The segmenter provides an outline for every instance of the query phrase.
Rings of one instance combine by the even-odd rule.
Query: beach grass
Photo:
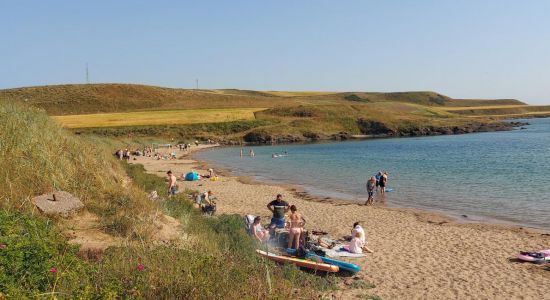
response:
[[[256,243],[245,233],[242,218],[236,215],[224,215],[217,217],[204,217],[188,200],[187,190],[167,200],[164,178],[146,174],[142,166],[121,163],[113,158],[109,150],[117,141],[105,141],[92,137],[78,137],[61,128],[42,111],[13,104],[0,103],[0,154],[4,158],[0,162],[0,298],[123,299],[289,299],[299,288],[301,298],[315,298],[324,291],[336,288],[335,278],[317,276],[305,273],[292,266],[280,267],[255,255]],[[98,216],[97,230],[121,240],[120,245],[110,247],[91,259],[79,252],[79,247],[68,243],[64,233],[67,229],[78,230],[69,225],[82,216],[78,214],[67,220],[57,217],[46,217],[39,213],[30,200],[33,196],[56,190],[65,190],[79,197],[85,205],[84,210]],[[171,216],[179,222],[177,242],[153,243],[158,228],[152,220],[163,214]],[[152,190],[156,190],[162,198],[153,202],[145,195]]]
[[[109,113],[78,115],[55,116],[53,117],[62,127],[73,128],[109,127],[132,126],[161,125],[196,124],[203,123],[218,123],[238,121],[255,120],[254,112],[263,110],[263,108],[225,108],[223,109],[196,109],[176,110],[154,111],[119,113]]]

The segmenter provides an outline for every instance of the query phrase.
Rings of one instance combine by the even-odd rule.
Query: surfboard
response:
[[[329,272],[339,272],[339,267],[335,265],[328,264],[321,261],[316,261],[304,259],[300,259],[295,257],[278,255],[273,253],[260,250],[256,250],[257,253],[266,258],[273,261],[281,263],[288,263],[293,264],[297,266],[311,269]]]
[[[312,258],[319,259],[325,263],[337,266],[342,270],[348,271],[352,273],[356,273],[360,271],[361,269],[359,266],[352,263],[347,262],[334,259],[326,257],[320,256],[311,252],[306,254],[306,258]]]

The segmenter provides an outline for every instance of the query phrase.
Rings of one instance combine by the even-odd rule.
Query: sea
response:
[[[377,200],[384,200],[382,205],[422,209],[443,213],[466,221],[503,223],[550,230],[550,118],[519,120],[531,124],[511,131],[479,133],[456,135],[358,140],[353,141],[244,147],[244,156],[240,158],[240,147],[219,148],[197,153],[196,158],[240,175],[246,175],[268,183],[280,183],[299,186],[314,196],[336,198],[362,202],[366,200],[366,179],[380,171],[387,171],[389,175],[388,186],[394,189],[384,196],[377,195]],[[254,158],[247,155],[251,149],[255,152]]]

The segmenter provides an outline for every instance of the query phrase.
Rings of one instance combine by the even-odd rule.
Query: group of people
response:
[[[262,218],[259,216],[255,217],[251,229],[251,235],[260,242],[267,242],[277,228],[283,228],[288,230],[288,235],[287,248],[298,249],[301,245],[305,231],[304,227],[306,222],[302,215],[298,211],[297,207],[283,200],[282,194],[278,194],[275,200],[268,203],[267,207],[272,213],[272,217],[269,225],[267,229],[261,224]],[[352,253],[361,253],[365,251],[372,254],[374,252],[366,246],[365,232],[360,223],[361,222],[354,222],[349,243],[347,246],[348,251]],[[290,212],[288,216],[285,215]]]
[[[305,220],[295,205],[289,205],[289,203],[283,200],[282,194],[278,194],[275,199],[267,204],[267,208],[272,212],[272,217],[267,230],[261,225],[261,217],[257,215],[252,225],[252,234],[259,242],[266,242],[277,228],[284,228],[288,229],[288,237],[287,248],[292,248],[297,249],[300,247],[300,243],[304,230]],[[285,215],[290,211],[287,222]]]
[[[126,159],[127,161],[130,160],[131,152],[127,149],[121,150],[123,149],[120,149],[115,152],[115,156],[120,160]]]
[[[382,195],[384,195],[386,190],[388,178],[389,175],[387,171],[384,172],[380,171],[374,176],[370,177],[366,184],[367,194],[368,192],[368,198],[366,202],[365,201],[365,205],[372,205],[374,202],[374,192],[377,191]]]
[[[255,157],[255,153],[253,149],[250,149],[249,152],[249,156],[251,157]],[[244,149],[242,147],[240,150],[240,157],[243,157],[244,153]]]

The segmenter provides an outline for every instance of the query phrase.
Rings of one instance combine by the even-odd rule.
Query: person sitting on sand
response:
[[[368,198],[366,202],[365,201],[365,205],[373,204],[374,200],[374,193],[376,186],[376,180],[375,176],[373,176],[367,181],[366,186],[367,191],[368,195]]]
[[[261,224],[261,218],[262,217],[258,216],[257,217],[256,216],[252,225],[252,234],[255,238],[261,242],[265,242],[270,239],[269,238],[270,236],[268,230],[264,229]]]
[[[291,213],[289,217],[289,232],[288,243],[287,248],[291,248],[298,249],[300,245],[300,237],[303,231],[304,223],[301,214],[297,212],[297,209],[295,205],[291,205],[290,208]],[[295,247],[292,246],[295,245]]]
[[[369,253],[373,253],[374,252],[365,245],[366,243],[365,241],[361,239],[361,233],[358,231],[356,231],[352,239],[349,244],[349,252],[354,253],[360,254],[364,251],[363,250]]]
[[[365,242],[365,234],[364,230],[360,224],[362,223],[359,221],[358,221],[353,224],[353,228],[351,234],[352,239],[358,232],[360,234],[360,238],[364,244]]]
[[[271,201],[267,206],[267,207],[273,214],[270,225],[270,229],[280,228],[284,228],[285,224],[285,214],[289,209],[289,204],[282,199],[282,195],[278,193],[275,200]]]
[[[177,180],[175,176],[173,175],[171,170],[167,172],[168,180],[168,189],[169,195],[170,197],[175,195],[177,190],[177,185],[176,180]]]

